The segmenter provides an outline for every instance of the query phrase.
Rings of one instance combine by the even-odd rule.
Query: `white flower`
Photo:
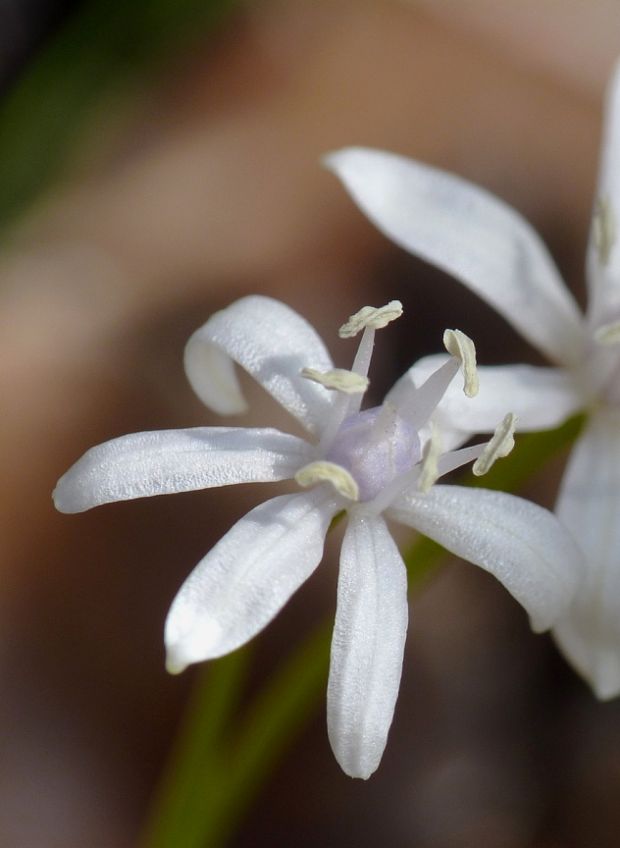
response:
[[[588,409],[590,415],[586,430],[575,445],[559,492],[556,513],[578,539],[586,555],[587,576],[568,614],[556,626],[553,633],[562,650],[602,699],[620,694],[620,247],[617,228],[620,221],[620,64],[610,84],[599,179],[587,254],[588,311],[582,316],[542,241],[526,221],[502,201],[462,179],[393,154],[354,148],[328,156],[327,165],[340,177],[360,207],[383,232],[401,246],[450,273],[485,300],[559,368],[535,368],[525,365],[480,369],[480,395],[469,410],[451,389],[438,409],[438,420],[453,424],[460,419],[461,437],[488,430],[497,419],[497,410],[509,400],[522,428],[532,430],[555,426],[576,410]],[[439,363],[432,357],[413,369],[411,379],[420,380]]]
[[[581,569],[578,551],[552,514],[528,502],[503,493],[453,486],[433,486],[436,478],[474,459],[480,473],[511,448],[514,419],[508,415],[489,444],[443,453],[427,423],[447,387],[462,366],[465,392],[476,391],[475,351],[470,340],[458,331],[445,331],[445,345],[453,355],[417,389],[408,378],[399,380],[379,407],[360,412],[376,330],[402,314],[398,301],[378,309],[365,307],[339,330],[344,338],[364,331],[351,372],[335,368],[319,336],[298,314],[276,300],[255,296],[241,299],[215,315],[188,341],[185,358],[187,376],[202,401],[221,414],[234,414],[246,409],[234,371],[234,361],[251,374],[308,431],[308,440],[271,429],[207,428],[140,433],[121,437],[89,450],[60,480],[53,496],[58,510],[75,513],[106,502],[246,482],[295,479],[304,491],[270,499],[239,520],[192,572],[172,604],[164,630],[170,670],[177,672],[190,664],[232,652],[262,630],[321,561],[326,532],[334,515],[345,509],[348,521],[342,546],[337,606],[328,689],[328,731],[337,760],[348,775],[366,778],[378,767],[390,726],[399,685],[408,616],[405,566],[382,516],[415,528],[495,575],[526,608],[536,631],[550,627],[570,602]]]

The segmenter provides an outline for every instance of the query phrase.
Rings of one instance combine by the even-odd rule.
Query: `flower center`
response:
[[[360,501],[371,501],[383,488],[398,476],[411,470],[421,458],[420,438],[414,427],[397,414],[388,404],[354,414],[343,421],[326,456],[327,460],[346,469],[358,484]]]
[[[474,459],[480,459],[478,473],[485,473],[497,457],[506,455],[512,444],[513,419],[507,420],[488,446],[474,446],[457,457],[458,451],[441,456],[440,442],[436,434],[427,442],[423,455],[419,431],[431,422],[431,416],[460,367],[463,371],[465,395],[472,398],[478,391],[475,348],[472,341],[460,330],[445,330],[443,343],[452,358],[433,372],[418,388],[406,377],[397,382],[381,406],[360,412],[362,399],[368,386],[367,375],[374,342],[375,330],[383,327],[402,314],[402,305],[396,300],[382,307],[365,307],[351,317],[339,330],[340,337],[350,338],[364,331],[351,371],[337,369],[321,372],[309,367],[302,369],[302,376],[338,393],[316,449],[316,459],[298,470],[294,479],[303,487],[329,482],[340,495],[352,502],[373,502],[373,509],[383,510],[405,486],[416,486],[424,493],[444,473]]]

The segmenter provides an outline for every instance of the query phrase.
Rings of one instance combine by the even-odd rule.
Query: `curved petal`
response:
[[[190,664],[227,654],[247,642],[270,622],[291,596],[316,568],[322,557],[324,540],[330,521],[338,508],[337,502],[320,488],[307,493],[281,496],[268,501],[257,507],[236,523],[231,529],[201,561],[186,580],[173,602],[165,624],[165,638],[169,671],[180,672]]]
[[[568,608],[582,574],[583,562],[576,544],[552,513],[526,500],[501,492],[457,486],[435,486],[428,493],[411,492],[398,499],[390,508],[388,516],[416,529],[439,543],[448,550],[493,574],[524,607],[528,613],[534,630],[541,631],[551,627]]]
[[[247,482],[265,482],[288,479],[313,456],[312,447],[300,438],[271,429],[215,428],[193,428],[184,430],[170,430],[135,433],[111,440],[88,450],[59,480],[53,494],[56,509],[65,513],[77,513],[105,503]]]
[[[589,319],[595,325],[609,321],[617,321],[620,316],[620,61],[615,68],[609,84],[598,183],[588,247],[587,262],[589,293]]]
[[[563,652],[577,669],[590,683],[600,699],[620,695],[620,430],[618,418],[612,415],[596,414],[573,450],[562,484],[556,511],[558,516],[576,537],[585,553],[586,561],[585,578],[567,615],[555,625],[554,635]]]
[[[350,148],[328,155],[325,163],[342,181],[360,208],[382,232],[402,247],[453,275],[491,305],[530,342],[558,363],[578,361],[583,342],[583,332],[578,307],[565,286],[545,246],[530,224],[513,209],[486,191],[458,177],[392,153],[362,148]]]
[[[383,519],[352,516],[343,539],[338,587],[337,611],[332,644],[327,699],[328,732],[332,748],[339,764],[348,775],[366,779],[376,770],[383,754],[399,688],[408,617],[406,568]]]
[[[319,432],[335,398],[325,387],[302,377],[300,373],[305,366],[324,372],[333,368],[332,360],[320,337],[304,319],[286,305],[267,297],[249,296],[239,300],[212,316],[189,340],[185,352],[185,370],[192,387],[203,402],[217,413],[227,415],[243,412],[246,407],[234,370],[233,360],[242,367],[311,432]]]
[[[459,431],[465,434],[492,432],[499,422],[508,411],[517,415],[517,431],[541,430],[556,427],[584,406],[584,400],[577,389],[569,372],[561,369],[523,365],[506,365],[502,366],[479,366],[477,370],[479,379],[479,393],[472,399],[464,395],[461,385],[456,379],[449,385],[437,407],[433,417],[440,429]],[[446,361],[444,354],[425,357],[414,364],[398,382],[410,383],[413,391]]]

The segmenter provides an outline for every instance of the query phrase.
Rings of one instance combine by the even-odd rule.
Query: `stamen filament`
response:
[[[365,509],[372,515],[377,515],[385,511],[396,498],[407,490],[415,487],[419,490],[425,491],[429,489],[441,474],[439,470],[440,456],[440,433],[433,427],[431,438],[425,447],[422,462],[418,463],[409,471],[397,477],[384,487],[380,493],[371,501],[364,505]],[[421,480],[424,474],[426,480]]]
[[[366,306],[350,317],[346,323],[339,328],[339,336],[343,338],[351,338],[364,330],[351,370],[362,377],[366,377],[370,366],[374,344],[375,331],[384,327],[389,323],[402,315],[402,304],[398,301],[392,301],[381,307]],[[362,397],[358,396],[351,399],[340,422],[346,417],[358,413],[361,407]]]
[[[434,411],[460,367],[460,363],[458,359],[451,357],[446,363],[436,370],[417,388],[413,387],[411,378],[404,377],[400,379],[386,397],[386,402],[392,403],[398,410],[399,414],[409,422],[417,431],[426,425]]]
[[[482,443],[475,445],[466,447],[447,452],[441,456],[438,462],[438,476],[441,477],[478,459],[486,446],[487,443]]]

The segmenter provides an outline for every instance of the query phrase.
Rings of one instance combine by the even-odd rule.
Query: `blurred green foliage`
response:
[[[142,73],[148,72],[214,27],[235,4],[235,0],[85,0],[28,64],[0,105],[0,225],[4,226],[27,206],[62,171],[79,136],[80,131],[102,99],[113,91],[121,91]]]

